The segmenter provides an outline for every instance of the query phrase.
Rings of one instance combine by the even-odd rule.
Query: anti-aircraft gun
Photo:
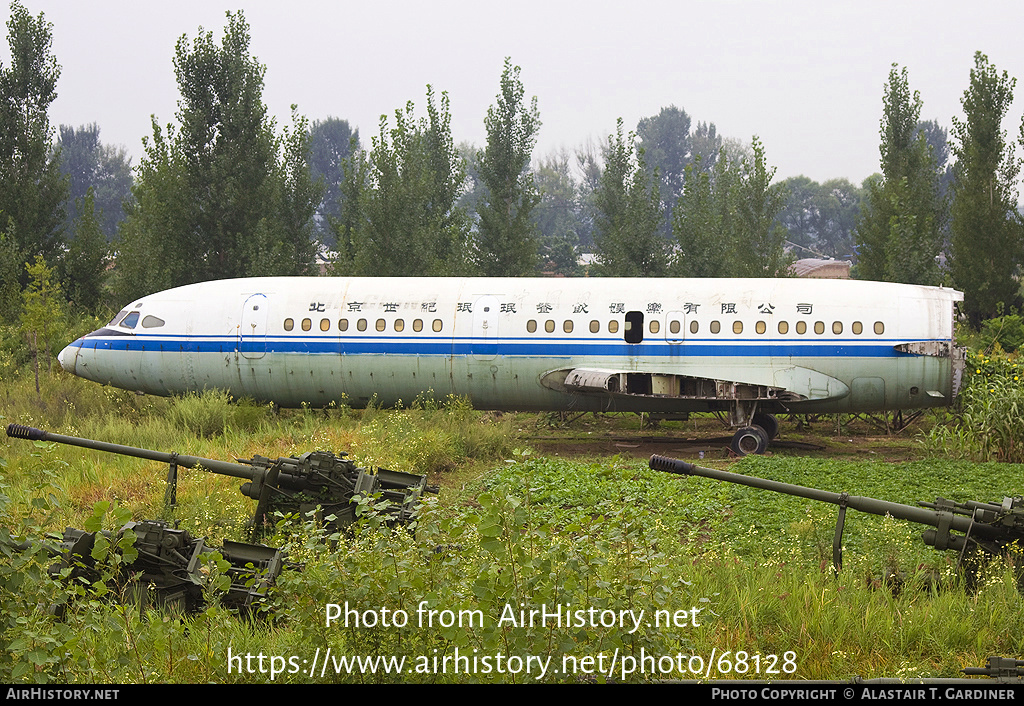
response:
[[[184,612],[194,612],[203,608],[212,577],[219,572],[209,564],[215,552],[227,563],[226,575],[229,581],[220,596],[220,603],[248,614],[268,593],[269,588],[285,567],[285,555],[280,549],[259,545],[227,541],[220,548],[206,544],[205,538],[193,537],[188,531],[175,528],[163,520],[129,521],[116,532],[104,531],[94,532],[67,527],[62,537],[50,536],[43,542],[30,541],[9,547],[19,551],[29,550],[34,545],[56,560],[48,569],[50,575],[68,582],[82,581],[91,584],[102,579],[103,570],[94,556],[98,536],[107,540],[108,551],[116,553],[122,563],[118,576],[110,576],[115,584],[123,582],[131,599],[142,606],[155,605],[174,608]],[[130,531],[134,536],[131,558],[127,556],[119,541]],[[52,611],[61,616],[66,606],[54,605]]]
[[[386,503],[381,511],[387,523],[394,525],[410,522],[414,517],[416,506],[423,492],[439,492],[437,487],[427,485],[425,476],[379,468],[375,472],[359,467],[345,456],[322,451],[308,452],[296,457],[269,458],[257,455],[250,459],[238,459],[235,463],[173,453],[160,452],[53,433],[22,425],[8,424],[8,437],[39,441],[48,441],[156,461],[168,464],[166,504],[175,505],[178,467],[199,468],[214,473],[246,480],[240,488],[241,494],[258,501],[251,523],[253,537],[257,536],[266,516],[275,512],[307,514],[316,510],[330,532],[338,531],[354,522],[356,505],[352,501],[356,496],[369,497],[379,494]]]
[[[842,536],[847,508],[875,515],[885,515],[931,527],[922,533],[924,543],[938,550],[952,550],[960,552],[960,564],[976,549],[993,556],[1004,555],[1024,541],[1024,497],[1005,497],[1001,503],[973,501],[958,503],[939,497],[933,502],[921,502],[918,507],[866,497],[837,493],[702,467],[680,460],[654,455],[648,463],[651,469],[682,475],[700,476],[833,504],[840,506],[833,543],[833,564],[837,573],[842,567]]]

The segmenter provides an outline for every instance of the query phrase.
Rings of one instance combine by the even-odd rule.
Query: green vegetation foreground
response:
[[[62,586],[46,578],[46,557],[5,549],[0,569],[0,680],[11,682],[510,682],[643,681],[666,678],[780,678],[815,679],[952,677],[992,655],[1021,656],[1024,617],[1013,571],[1000,562],[985,568],[977,591],[965,591],[955,571],[956,556],[923,546],[917,526],[851,512],[847,520],[843,574],[835,578],[830,565],[835,507],[697,478],[686,479],[648,470],[644,462],[616,457],[577,461],[536,455],[521,439],[534,417],[478,414],[460,400],[419,399],[398,410],[334,408],[283,413],[214,393],[171,400],[140,397],[70,378],[57,371],[36,393],[31,375],[8,378],[0,391],[0,416],[15,421],[78,436],[215,458],[288,455],[321,448],[350,452],[359,463],[424,473],[444,486],[439,500],[426,506],[414,533],[386,528],[370,511],[353,534],[337,537],[329,550],[312,522],[281,518],[266,543],[285,548],[301,569],[285,572],[259,620],[244,620],[213,602],[198,616],[180,616],[123,602],[118,583]],[[1,453],[0,522],[16,539],[63,531],[64,526],[115,529],[128,519],[163,517],[163,468],[145,461],[47,444],[7,441]],[[863,463],[778,456],[706,463],[788,482],[913,504],[940,495],[962,502],[1024,493],[1019,464],[933,458],[906,463]],[[188,470],[181,479],[174,519],[197,537],[244,540],[252,505],[230,479]],[[969,393],[1015,400],[1015,360],[999,356],[974,359]],[[953,416],[931,433],[929,445],[968,456],[980,453]],[[71,605],[64,622],[56,621],[44,607],[65,600]],[[113,577],[118,559],[101,551],[97,558]]]

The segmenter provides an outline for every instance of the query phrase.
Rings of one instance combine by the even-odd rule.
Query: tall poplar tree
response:
[[[51,52],[52,26],[41,13],[35,18],[16,0],[11,5],[7,25],[11,62],[9,66],[0,65],[0,231],[5,232],[8,240],[6,247],[16,252],[17,258],[23,263],[39,256],[50,262],[56,261],[61,247],[67,184],[60,172],[59,154],[51,149],[53,133],[48,118],[49,105],[57,98],[56,85],[61,70]],[[22,284],[28,284],[28,275],[23,273],[20,278]]]
[[[457,203],[466,179],[465,165],[452,140],[448,96],[443,92],[438,107],[432,87],[427,86],[427,118],[416,119],[413,102],[394,112],[395,124],[392,128],[386,115],[381,115],[379,134],[371,138],[372,148],[368,155],[356,154],[347,168],[349,191],[360,194],[358,208],[347,205],[342,217],[347,225],[353,256],[353,271],[360,274],[383,276],[430,276],[465,274],[467,266],[468,217]]]
[[[783,250],[787,233],[778,220],[786,201],[787,191],[784,184],[771,184],[776,169],[768,167],[763,146],[755,135],[748,156],[730,157],[723,148],[710,172],[705,172],[699,159],[687,168],[683,195],[674,211],[673,230],[678,243],[672,265],[672,274],[684,277],[777,277],[786,275],[791,259]]]
[[[884,108],[880,132],[881,178],[870,182],[862,218],[857,230],[859,276],[865,279],[922,284],[938,284],[940,274],[935,259],[942,247],[944,211],[941,168],[919,120],[922,103],[919,93],[910,91],[907,68],[899,70],[895,64],[891,68],[883,99]]]
[[[91,187],[77,204],[75,209],[78,214],[73,224],[73,237],[67,247],[66,256],[61,259],[58,268],[62,288],[71,303],[86,312],[96,312],[102,300],[109,254],[107,240],[102,230],[100,215],[96,206],[94,192]]]
[[[483,202],[478,205],[479,222],[474,259],[479,273],[490,276],[520,276],[533,273],[537,265],[539,246],[536,225],[530,214],[541,199],[529,168],[540,124],[537,98],[533,97],[528,108],[524,103],[525,90],[519,77],[520,67],[513,67],[506,57],[496,104],[489,107],[485,123],[488,138],[486,149],[478,155],[479,174],[486,191]]]
[[[723,277],[731,275],[730,256],[732,210],[729,205],[728,197],[733,179],[729,169],[729,158],[722,153],[718,158],[712,172],[703,169],[702,158],[697,159],[686,168],[682,195],[673,213],[673,232],[677,245],[671,268],[671,275],[679,277]]]
[[[647,170],[643,151],[636,148],[635,134],[623,135],[623,121],[619,118],[616,135],[610,136],[605,158],[605,166],[593,198],[596,208],[595,231],[596,253],[599,261],[593,273],[605,276],[632,277],[649,277],[664,276],[668,269],[668,241],[661,236],[660,229],[664,218],[657,175],[650,175]]]
[[[262,99],[264,68],[249,52],[249,28],[242,13],[227,13],[228,22],[219,46],[211,33],[201,31],[192,41],[182,35],[176,46],[174,69],[181,95],[176,116],[181,127],[162,130],[154,118],[152,139],[146,141],[146,153],[140,162],[133,205],[121,229],[118,264],[121,295],[128,299],[158,289],[204,280],[265,274],[288,275],[307,274],[313,265],[312,218],[323,191],[311,181],[307,159],[309,131],[305,121],[293,112],[293,128],[279,138]]]
[[[997,315],[999,304],[1009,306],[1018,303],[1020,282],[1014,277],[1020,264],[1022,243],[1020,218],[1016,208],[1017,199],[1016,184],[1020,165],[1002,127],[1002,122],[1012,102],[1016,79],[992,66],[985,55],[979,52],[974,57],[975,66],[970,73],[970,85],[962,97],[963,119],[953,119],[953,151],[956,157],[951,214],[952,256],[951,269],[955,284],[965,292],[964,310],[973,326],[978,326],[983,320]]]
[[[771,183],[776,169],[767,165],[764,147],[755,135],[752,141],[752,157],[743,159],[740,164],[738,177],[735,181],[731,197],[733,214],[732,259],[732,277],[777,277],[785,275],[792,260],[783,250],[787,232],[778,222],[778,217],[785,204],[787,193],[784,185]]]

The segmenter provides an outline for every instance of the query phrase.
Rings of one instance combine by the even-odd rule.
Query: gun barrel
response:
[[[654,470],[682,475],[699,476],[843,506],[869,514],[886,515],[896,518],[934,527],[946,526],[950,529],[988,537],[996,537],[1000,534],[998,530],[987,524],[975,522],[973,518],[944,511],[908,505],[861,496],[856,496],[822,490],[698,466],[681,460],[653,455],[648,464]]]
[[[138,448],[105,442],[58,434],[23,425],[11,423],[6,427],[7,437],[24,439],[47,441],[151,460],[190,468],[201,467],[209,471],[237,478],[253,480],[255,470],[250,466],[218,460]]]

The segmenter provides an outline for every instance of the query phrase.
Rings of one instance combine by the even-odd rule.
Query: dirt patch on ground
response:
[[[530,431],[524,429],[523,440],[544,455],[585,458],[617,455],[645,459],[655,454],[697,462],[702,459],[723,460],[736,457],[729,449],[731,434],[717,419],[711,417],[664,423],[648,428],[634,415],[586,415],[558,424],[556,420]],[[880,420],[831,417],[810,422],[781,420],[779,437],[772,443],[767,453],[828,458],[856,458],[894,462],[916,460],[924,457],[926,451],[920,439],[923,426],[911,426],[897,433],[879,433]]]

